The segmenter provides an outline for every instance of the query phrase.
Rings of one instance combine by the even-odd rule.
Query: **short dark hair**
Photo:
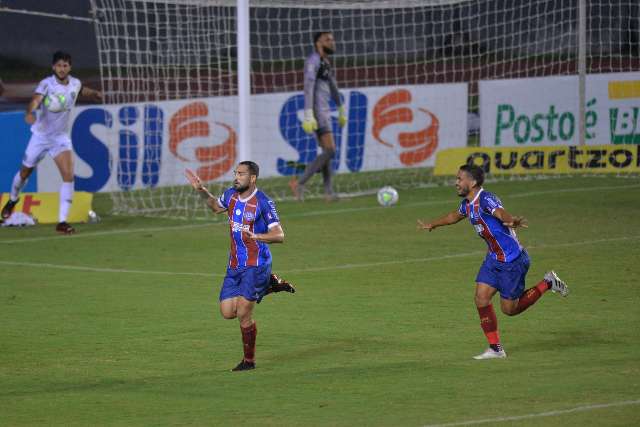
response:
[[[52,63],[53,64],[57,63],[60,60],[62,60],[69,63],[70,65],[72,62],[71,55],[68,53],[64,51],[57,51],[53,54]]]
[[[332,32],[330,31],[322,31],[315,33],[313,39],[314,46],[315,46],[321,37],[325,34],[332,34]]]
[[[476,181],[476,185],[479,187],[483,185],[485,177],[484,170],[480,166],[473,164],[464,164],[458,169],[467,173]]]
[[[252,161],[243,161],[238,164],[247,166],[251,175],[255,175],[257,179],[259,175],[259,168],[258,164]]]

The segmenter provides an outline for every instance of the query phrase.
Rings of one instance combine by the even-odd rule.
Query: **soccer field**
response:
[[[566,300],[550,292],[521,316],[511,317],[498,313],[501,336],[509,357],[504,360],[476,361],[470,358],[487,347],[473,302],[474,279],[487,247],[466,221],[428,233],[416,231],[416,218],[430,219],[455,209],[460,201],[451,186],[400,191],[400,203],[392,208],[379,208],[373,195],[328,204],[321,201],[282,202],[278,206],[286,236],[285,245],[273,245],[274,270],[297,285],[298,293],[269,295],[254,313],[258,323],[257,370],[248,372],[228,372],[243,357],[238,321],[222,319],[217,310],[218,291],[226,267],[229,239],[224,216],[208,222],[105,216],[99,225],[79,224],[76,236],[56,236],[51,225],[22,229],[0,229],[2,279],[0,294],[0,425],[251,425],[420,426],[436,424],[546,426],[627,426],[640,424],[640,179],[636,178],[575,178],[487,183],[484,187],[500,196],[509,212],[528,217],[529,228],[518,233],[533,259],[526,287],[534,285],[548,269],[555,269],[572,290]]]

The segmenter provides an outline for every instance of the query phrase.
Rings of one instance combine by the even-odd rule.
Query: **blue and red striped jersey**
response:
[[[484,239],[488,246],[488,249],[493,259],[502,262],[511,262],[519,256],[522,250],[514,229],[503,225],[501,220],[492,215],[497,208],[503,208],[502,203],[497,196],[481,188],[478,193],[470,203],[466,198],[462,200],[458,212],[462,215],[469,218],[470,222],[480,237]]]
[[[242,199],[237,191],[233,188],[229,188],[218,199],[219,205],[227,209],[230,231],[231,246],[229,260],[229,267],[234,268],[250,266],[257,266],[271,263],[272,260],[268,244],[249,239],[243,230],[259,234],[267,233],[269,229],[279,224],[279,218],[275,204],[267,195],[257,189],[247,198]]]

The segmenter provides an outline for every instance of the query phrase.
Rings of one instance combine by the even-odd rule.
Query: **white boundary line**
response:
[[[597,404],[580,406],[564,410],[560,410],[528,414],[518,416],[500,417],[495,418],[474,420],[440,424],[431,424],[423,427],[448,427],[474,425],[512,421],[542,417],[549,417],[572,413],[590,411],[598,409],[602,409],[616,407],[634,405],[640,404],[640,400],[631,400],[629,401],[623,401],[604,404]]]
[[[0,265],[58,269],[63,270],[71,270],[93,272],[116,273],[144,274],[153,275],[207,277],[224,277],[224,274],[216,273],[188,272],[177,272],[150,270],[120,269],[85,266],[62,265],[47,263],[38,263],[14,261],[4,261],[0,260]],[[278,270],[278,273],[288,274],[291,273],[306,273],[361,268],[376,267],[384,265],[392,265],[443,260],[471,256],[484,255],[487,251],[473,251],[470,252],[428,257],[383,261],[372,263],[358,263],[319,267],[313,267],[298,269]],[[575,242],[534,245],[529,246],[528,249],[548,248],[577,246],[601,243],[615,242],[640,239],[639,235],[614,238],[598,239]]]
[[[222,225],[228,223],[225,221],[212,221],[207,223],[191,224],[171,226],[117,230],[113,230],[100,232],[75,234],[70,236],[47,236],[6,240],[0,240],[0,244],[26,243],[51,240],[63,241],[71,239],[122,234],[150,232],[170,231],[193,228],[205,227],[213,225]],[[549,194],[590,191],[609,190],[623,190],[640,187],[640,183],[631,185],[567,188],[563,189],[535,191],[504,196],[503,199],[520,198]],[[286,218],[306,217],[342,214],[356,212],[385,209],[379,206],[370,206],[372,207],[349,208],[325,210],[290,214]],[[447,205],[456,206],[455,200],[449,199],[447,200],[427,201],[404,204],[394,207],[395,209],[434,205]]]

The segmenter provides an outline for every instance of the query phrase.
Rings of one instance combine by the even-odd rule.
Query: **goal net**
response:
[[[236,0],[91,0],[96,26],[102,80],[107,104],[106,137],[111,154],[112,178],[108,186],[116,212],[194,217],[205,211],[183,178],[184,168],[191,168],[205,179],[214,193],[222,190],[232,178],[233,168],[242,152],[261,166],[260,188],[278,200],[292,197],[288,182],[302,171],[321,151],[315,138],[302,132],[304,60],[313,52],[312,35],[319,31],[332,31],[338,48],[331,58],[348,118],[347,126],[339,128],[336,111],[332,123],[337,150],[332,162],[336,191],[344,195],[371,192],[382,186],[415,187],[436,182],[431,172],[438,149],[480,145],[481,104],[480,100],[482,81],[635,72],[640,71],[640,8],[636,0],[429,0],[364,1],[252,0],[249,9],[250,81],[251,86],[249,130],[238,128],[238,70],[239,44]],[[308,181],[312,196],[323,196],[320,176]],[[583,83],[574,95],[588,104],[588,91]],[[631,108],[625,122],[634,127],[639,113]],[[241,133],[246,131],[251,138],[241,146]],[[586,6],[581,15],[580,1]]]

